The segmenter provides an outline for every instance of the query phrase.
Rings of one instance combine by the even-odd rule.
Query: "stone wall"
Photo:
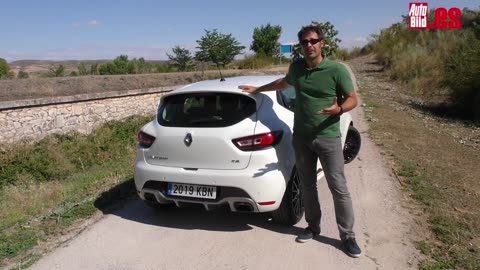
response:
[[[27,142],[37,141],[49,134],[58,133],[64,134],[74,130],[83,133],[90,133],[94,128],[103,123],[112,120],[119,120],[134,115],[146,115],[155,113],[161,96],[165,93],[179,86],[164,87],[145,89],[80,95],[64,97],[56,97],[28,100],[0,102],[0,143]]]

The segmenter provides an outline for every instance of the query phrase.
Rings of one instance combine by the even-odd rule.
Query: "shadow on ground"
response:
[[[476,122],[472,115],[465,113],[465,109],[462,108],[457,105],[451,105],[443,103],[435,104],[431,104],[419,102],[408,102],[407,105],[414,109],[430,114],[436,117],[441,118],[445,120],[457,121],[461,121],[467,125],[479,125],[480,121]]]
[[[296,226],[287,226],[278,224],[273,222],[269,214],[261,213],[235,213],[230,211],[228,207],[220,207],[212,211],[206,211],[201,205],[190,205],[179,208],[175,206],[153,207],[147,205],[137,197],[133,179],[131,179],[120,184],[105,192],[95,201],[94,205],[105,214],[115,215],[127,220],[162,227],[189,230],[200,230],[230,232],[252,230],[253,226],[283,234],[292,235],[292,242],[297,235],[303,231],[303,228]],[[323,236],[319,236],[314,239],[326,245],[330,245],[341,250],[341,244],[340,240]]]

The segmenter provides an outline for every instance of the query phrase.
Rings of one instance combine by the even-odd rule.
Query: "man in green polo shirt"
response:
[[[281,90],[291,85],[295,87],[296,97],[294,112],[294,124],[293,145],[295,150],[296,166],[302,185],[302,193],[305,209],[305,216],[308,226],[297,238],[297,242],[305,242],[320,234],[320,226],[321,212],[317,188],[317,159],[320,159],[328,185],[333,197],[337,224],[346,253],[353,257],[360,257],[362,251],[356,242],[353,230],[354,216],[351,197],[347,187],[344,172],[344,162],[339,123],[341,114],[355,108],[357,104],[357,99],[353,84],[346,68],[341,64],[330,60],[322,56],[321,50],[324,45],[323,33],[317,26],[311,25],[302,28],[299,32],[298,37],[304,57],[290,65],[288,73],[285,77],[259,87],[244,85],[239,86],[244,92],[255,93],[266,91]],[[342,98],[343,102],[339,102],[338,98]]]

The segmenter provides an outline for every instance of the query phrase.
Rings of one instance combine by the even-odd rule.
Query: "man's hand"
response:
[[[329,107],[324,109],[317,112],[318,114],[329,115],[336,115],[340,113],[341,111],[341,109],[337,102],[337,97],[335,97],[334,100],[333,105]]]
[[[238,88],[242,90],[242,92],[252,93],[256,93],[257,89],[257,87],[249,85],[239,85]]]

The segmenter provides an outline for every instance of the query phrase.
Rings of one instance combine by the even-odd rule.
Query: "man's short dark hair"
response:
[[[316,25],[310,25],[306,26],[303,26],[299,32],[298,33],[298,38],[299,42],[302,40],[303,36],[310,32],[314,32],[318,34],[319,39],[322,40],[324,39],[323,31]]]

